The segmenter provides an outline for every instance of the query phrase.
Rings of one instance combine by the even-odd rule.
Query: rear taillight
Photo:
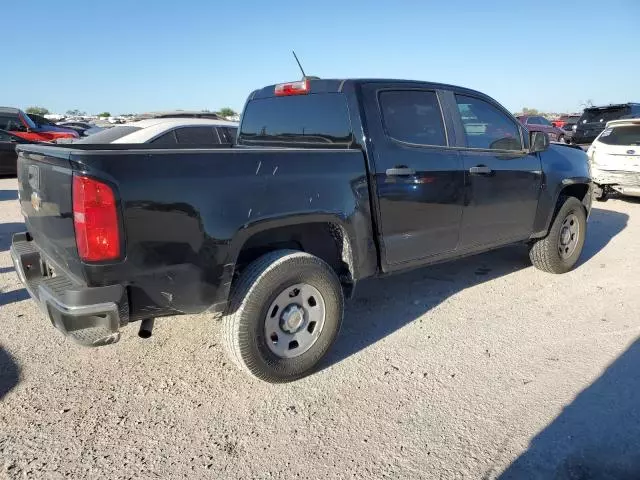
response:
[[[116,259],[121,256],[120,236],[116,202],[113,190],[107,185],[94,179],[82,176],[74,175],[72,189],[74,222],[76,242],[79,255],[83,261],[103,261]]]
[[[300,81],[287,83],[279,84],[275,86],[275,92],[274,92],[276,96],[288,96],[295,95],[308,94],[310,90],[310,84],[309,80],[305,79]]]

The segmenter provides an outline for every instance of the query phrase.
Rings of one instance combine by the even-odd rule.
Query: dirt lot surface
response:
[[[349,304],[342,333],[320,372],[287,385],[269,385],[241,374],[228,360],[220,344],[220,323],[204,315],[160,319],[151,340],[139,340],[136,325],[127,327],[119,344],[97,349],[81,348],[64,339],[52,328],[18,282],[9,255],[10,234],[23,228],[16,199],[16,179],[1,179],[0,184],[0,478],[319,478],[640,478],[640,322],[640,202],[617,199],[594,206],[581,265],[571,273],[557,277],[532,269],[523,248],[514,247],[452,263],[359,285],[356,297]]]

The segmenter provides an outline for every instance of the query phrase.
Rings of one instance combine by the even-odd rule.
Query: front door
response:
[[[466,250],[480,249],[526,239],[531,236],[542,182],[542,171],[538,155],[529,153],[523,142],[521,129],[515,120],[498,106],[486,100],[467,95],[456,94],[455,99],[460,115],[459,119],[464,143],[460,151],[463,161],[467,187],[461,233],[460,248]]]
[[[379,215],[378,219],[383,255],[382,261],[385,272],[403,268],[410,264],[424,263],[432,256],[454,251],[458,248],[464,186],[464,175],[461,158],[455,150],[448,148],[448,139],[438,94],[435,90],[379,84],[371,84],[364,87],[365,109],[370,136],[375,139],[373,158]]]

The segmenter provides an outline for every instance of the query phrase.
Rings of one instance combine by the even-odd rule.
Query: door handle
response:
[[[396,167],[387,169],[386,171],[386,175],[393,176],[406,176],[415,175],[416,173],[415,169],[406,167],[407,166],[398,166]]]
[[[480,165],[472,167],[469,169],[469,173],[473,175],[488,175],[492,173],[492,170],[488,167],[484,165]]]

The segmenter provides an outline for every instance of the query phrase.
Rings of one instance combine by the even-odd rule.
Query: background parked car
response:
[[[0,129],[4,130],[24,139],[34,141],[53,141],[59,138],[78,138],[79,136],[75,131],[45,124],[44,125],[36,124],[26,113],[19,109],[8,107],[0,107]]]
[[[591,165],[591,174],[594,182],[598,188],[596,199],[604,200],[610,190],[614,190],[624,195],[635,196],[640,196],[640,118],[616,120],[608,122],[605,128],[593,142],[587,152]]]
[[[562,127],[564,127],[567,123],[573,124],[572,125],[577,123],[578,119],[580,118],[580,114],[575,114],[577,115],[564,115],[557,119],[552,121],[551,122],[552,125],[558,128],[560,128],[566,131],[566,129]]]
[[[17,173],[17,153],[15,149],[18,144],[33,143],[3,130],[0,130],[0,175],[10,175],[15,176]]]
[[[60,122],[56,125],[66,128],[71,129],[77,132],[81,136],[86,136],[85,133],[89,130],[96,127],[96,126],[92,124],[87,122],[73,121],[66,121],[64,122]]]
[[[36,114],[27,114],[30,119],[34,122],[38,129],[45,129],[50,132],[64,132],[72,134],[75,130],[70,128],[58,125],[49,119],[43,116]]]
[[[566,135],[564,130],[553,126],[549,120],[541,116],[519,116],[518,119],[529,131],[540,131],[548,134],[551,141],[555,141],[562,142],[566,141]]]
[[[193,118],[157,118],[138,121],[113,127],[94,134],[88,137],[77,140],[71,143],[103,144],[101,143],[127,144],[148,143],[156,146],[169,148],[174,147],[204,147],[212,145],[229,144],[235,143],[238,124],[230,121]]]
[[[574,143],[581,144],[587,144],[593,142],[598,135],[605,129],[606,123],[615,120],[627,118],[640,117],[640,103],[627,103],[625,104],[619,104],[586,108],[577,123],[574,132],[573,139]]]

